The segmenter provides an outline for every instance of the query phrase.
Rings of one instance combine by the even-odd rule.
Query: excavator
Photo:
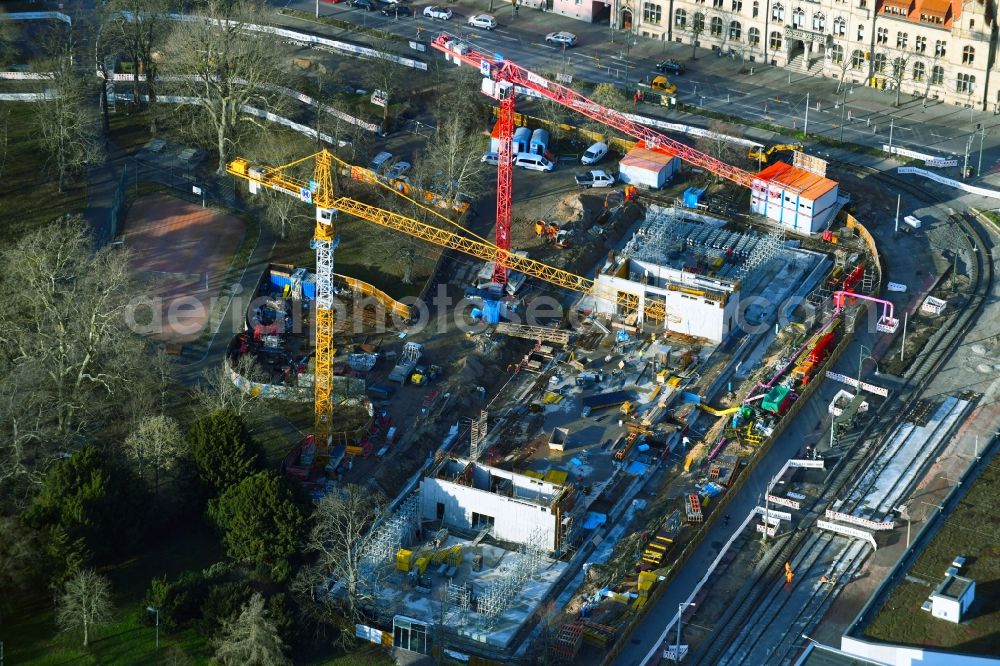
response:
[[[781,152],[800,151],[804,149],[803,145],[798,142],[793,144],[776,144],[763,148],[755,146],[749,149],[747,156],[750,159],[756,161],[761,164],[767,164],[772,154],[776,152]]]

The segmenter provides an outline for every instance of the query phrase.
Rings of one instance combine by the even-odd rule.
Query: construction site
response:
[[[881,297],[884,279],[878,249],[864,223],[842,209],[848,202],[820,160],[796,154],[795,165],[776,163],[756,175],[725,164],[525,70],[444,35],[432,44],[451,61],[483,72],[482,91],[500,105],[491,136],[498,160],[495,242],[462,228],[463,210],[428,207],[436,219],[427,223],[363,202],[368,188],[390,189],[414,202],[434,197],[371,170],[343,164],[325,150],[284,166],[266,167],[237,158],[226,170],[251,186],[280,191],[316,208],[315,270],[274,265],[261,280],[257,302],[246,311],[246,331],[233,340],[229,361],[234,381],[265,396],[315,401],[315,429],[305,440],[291,444],[283,471],[318,497],[345,482],[372,484],[393,499],[363,554],[371,625],[358,625],[360,638],[425,654],[444,649],[450,657],[492,663],[543,653],[565,663],[598,663],[613,655],[717,520],[749,474],[826,378],[844,385],[825,408],[839,433],[865,422],[870,405],[887,394],[877,386],[828,371],[859,329],[890,341],[901,325],[892,301]],[[574,220],[575,252],[566,252],[568,227],[549,217],[534,224],[546,264],[510,243],[531,233],[512,227],[515,86],[602,122],[651,149],[699,168],[672,172],[670,188],[626,191],[620,199],[605,197],[602,215]],[[333,273],[338,224],[347,218],[381,226],[445,249],[425,292],[430,309],[444,309],[462,328],[417,324],[416,312],[367,284]],[[858,537],[848,525],[880,523],[906,484],[890,481],[893,457],[906,448],[908,461],[929,455],[970,404],[967,396],[946,400],[919,436],[906,430],[845,503],[830,508],[828,533]],[[832,435],[825,459],[815,446],[799,446],[762,494],[767,503],[744,523],[751,537],[776,538],[793,517],[766,504],[794,507],[819,498],[837,456]],[[704,200],[720,194],[748,205],[731,216],[711,211]],[[864,547],[854,543],[816,560],[858,563]],[[564,310],[533,319],[522,315],[553,294]],[[249,354],[265,369],[263,380],[240,376],[238,359]],[[333,191],[332,172],[350,176],[343,191]],[[459,307],[434,296],[465,295]],[[802,559],[785,564],[789,584]],[[724,184],[707,183],[704,172],[723,178]],[[688,653],[679,643],[669,659]],[[820,537],[819,554],[834,537]]]

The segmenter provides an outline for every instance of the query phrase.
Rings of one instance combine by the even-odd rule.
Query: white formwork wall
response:
[[[644,295],[640,298],[639,311],[643,316],[646,298],[651,295],[658,299],[665,301],[667,312],[681,321],[665,321],[665,329],[678,333],[705,338],[714,342],[722,342],[738,324],[737,312],[739,299],[738,292],[730,293],[725,303],[678,291],[647,285],[611,275],[599,275],[596,292],[608,294],[624,291]],[[612,298],[595,299],[594,304],[598,311],[604,314],[616,314],[616,299]]]
[[[444,507],[444,525],[470,530],[474,529],[473,514],[492,517],[494,521],[492,536],[500,540],[520,544],[530,543],[538,534],[543,539],[545,548],[551,551],[556,549],[557,517],[547,506],[501,495],[448,481],[429,477],[421,480],[421,515],[423,519],[436,520],[439,514],[439,503]]]

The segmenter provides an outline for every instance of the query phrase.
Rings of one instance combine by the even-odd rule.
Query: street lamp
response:
[[[858,379],[857,377],[858,384],[857,388],[859,394],[861,390],[861,378],[864,361],[868,359],[875,361],[875,375],[878,376],[878,368],[877,359],[871,355],[873,349],[861,345],[860,348],[859,358]],[[865,353],[867,349],[867,354]]]
[[[676,661],[679,663],[681,659],[681,635],[682,615],[685,609],[689,606],[695,606],[696,602],[683,602],[679,604],[677,620],[677,639],[675,657],[676,655]]]
[[[904,504],[894,508],[899,512],[900,518],[907,521],[906,549],[909,549],[910,543],[910,533],[911,519],[909,513],[909,509],[908,505]]]
[[[157,650],[159,647],[159,608],[151,606],[147,606],[146,610],[151,613],[155,613],[155,646]]]

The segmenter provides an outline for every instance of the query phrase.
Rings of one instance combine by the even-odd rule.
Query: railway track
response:
[[[868,422],[856,450],[833,473],[821,495],[808,506],[796,530],[762,559],[713,629],[712,640],[694,652],[690,664],[788,663],[803,646],[802,634],[807,632],[819,621],[836,596],[836,584],[821,584],[820,578],[852,577],[868,556],[869,545],[812,529],[823,510],[851,484],[867,485],[865,492],[852,494],[841,510],[852,514],[864,508],[868,518],[882,519],[894,505],[888,499],[873,508],[859,506],[892,462],[894,453],[904,448],[912,430],[891,446],[892,452],[879,458],[885,444],[882,433],[894,433],[905,421],[913,405],[977,319],[993,282],[992,252],[974,223],[940,205],[920,186],[875,169],[837,162],[841,168],[872,177],[947,212],[946,217],[962,235],[974,260],[970,266],[971,288],[969,302],[939,334],[931,339],[906,373],[905,382],[892,404],[884,403]],[[905,496],[931,457],[933,450],[908,464],[885,496]],[[784,562],[791,562],[797,578],[791,594],[783,591]],[[765,645],[768,630],[780,616],[782,630],[777,640]],[[782,615],[794,598],[799,609]],[[878,472],[866,476],[869,459]]]

